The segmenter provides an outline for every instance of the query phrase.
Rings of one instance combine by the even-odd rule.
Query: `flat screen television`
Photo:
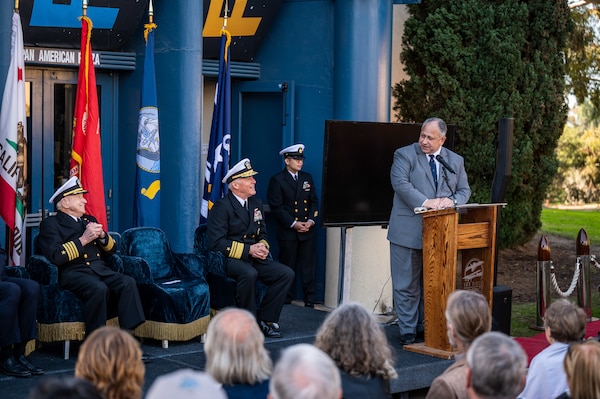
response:
[[[350,226],[387,225],[392,207],[393,193],[390,180],[390,170],[392,165],[394,151],[398,148],[418,141],[421,123],[390,123],[325,120],[324,148],[321,205],[321,220],[324,227]],[[445,148],[453,149],[456,126],[448,125],[447,139],[444,144]]]

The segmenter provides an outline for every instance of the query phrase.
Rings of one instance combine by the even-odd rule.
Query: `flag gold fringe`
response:
[[[159,322],[147,320],[139,326],[132,332],[136,337],[156,339],[158,340],[187,341],[202,335],[206,332],[210,319],[210,315],[186,324],[168,323]]]
[[[89,84],[88,80],[89,74],[89,54],[91,46],[90,47],[92,29],[93,27],[92,20],[84,15],[79,17],[79,20],[85,20],[87,23],[87,28],[88,32],[87,32],[85,48],[82,52],[80,56],[80,64],[83,59],[84,61],[84,65],[86,84],[86,104],[88,104],[89,94]]]
[[[157,25],[154,23],[147,23],[149,24],[144,24],[144,34],[143,32],[145,42],[147,42],[148,36],[151,31],[157,28]]]
[[[231,40],[231,36],[230,32],[223,28],[221,31],[221,34],[223,34],[227,37],[224,52],[224,58],[227,63],[228,61],[228,53],[229,53],[228,49],[230,46]]]

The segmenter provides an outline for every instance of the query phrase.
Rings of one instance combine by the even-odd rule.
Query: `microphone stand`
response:
[[[452,199],[454,203],[455,207],[457,203],[455,196],[455,192],[452,188],[449,182],[449,180],[446,168],[442,165],[441,164],[442,170],[442,175],[445,182],[451,193],[450,199]]]

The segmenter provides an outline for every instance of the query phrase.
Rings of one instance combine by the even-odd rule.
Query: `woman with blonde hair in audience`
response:
[[[391,398],[389,386],[391,379],[397,376],[393,361],[392,351],[382,327],[372,314],[361,305],[356,303],[347,303],[339,306],[327,317],[317,332],[315,346],[320,349],[331,357],[339,369],[342,382],[343,399],[366,399]]]
[[[145,367],[142,360],[142,353],[139,343],[130,333],[117,327],[105,326],[93,331],[85,340],[80,349],[75,368],[75,376],[89,380],[97,387],[104,399],[140,399],[143,393],[142,389],[144,383]]]
[[[488,301],[482,294],[473,291],[455,290],[448,297],[445,313],[448,337],[451,345],[457,350],[456,361],[440,375],[434,379],[426,397],[434,399],[443,398],[466,399],[468,395],[467,390],[467,364],[465,355],[473,341],[478,337],[491,330],[492,317]]]
[[[564,359],[564,367],[570,392],[564,393],[556,398],[558,399],[596,399],[600,398],[600,342],[595,339],[591,339],[582,343],[571,344]]]

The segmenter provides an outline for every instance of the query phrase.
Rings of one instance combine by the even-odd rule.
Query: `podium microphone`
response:
[[[456,173],[448,163],[442,156],[438,154],[436,157],[436,160],[442,164],[445,169],[446,169],[453,174],[457,174]]]
[[[443,169],[442,167],[442,172],[443,178],[447,186],[451,193],[451,195],[449,198],[453,200],[456,207],[455,189],[454,191],[452,187],[451,187],[448,176],[446,170],[445,166]],[[455,173],[450,169],[448,170],[453,173]]]

